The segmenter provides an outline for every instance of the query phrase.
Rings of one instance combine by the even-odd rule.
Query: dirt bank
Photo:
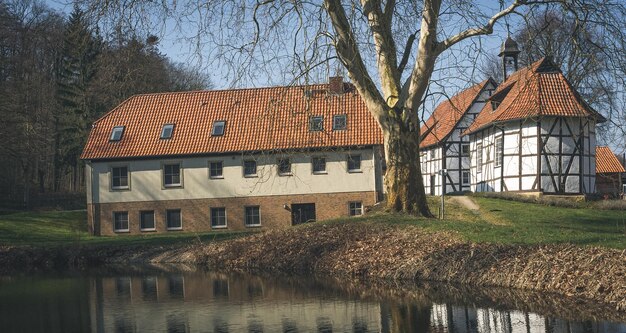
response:
[[[463,241],[451,234],[443,233],[431,233],[415,227],[398,227],[365,223],[346,223],[340,224],[314,225],[300,228],[268,232],[251,237],[206,245],[197,256],[198,262],[214,268],[271,272],[297,273],[314,272],[324,274],[390,281],[439,281],[481,286],[496,286],[560,294],[610,305],[618,311],[626,313],[626,251],[587,247],[583,248],[569,245],[519,246],[514,245],[472,244]]]
[[[284,230],[271,231],[244,238],[206,244],[193,244],[163,247],[145,246],[91,246],[87,247],[75,246],[52,248],[0,247],[0,273],[108,264],[157,263],[179,263],[200,264],[213,269],[260,272],[272,274],[299,274],[312,272],[338,277],[392,283],[412,283],[416,281],[438,281],[471,286],[495,286],[530,290],[542,293],[556,293],[586,302],[590,301],[609,306],[626,318],[626,251],[566,245],[520,246],[514,245],[472,244],[464,241],[452,234],[428,232],[416,227],[398,226],[353,222],[355,223],[315,224]]]

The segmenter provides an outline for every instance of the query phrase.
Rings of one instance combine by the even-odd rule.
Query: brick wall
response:
[[[137,234],[144,234],[170,232],[178,231],[167,231],[165,217],[166,211],[170,209],[180,209],[182,218],[182,232],[198,232],[211,231],[210,208],[226,207],[227,228],[218,230],[242,230],[254,228],[282,228],[291,226],[291,212],[283,207],[299,203],[315,203],[316,220],[325,220],[349,215],[348,202],[361,201],[364,208],[376,203],[376,191],[368,192],[355,192],[280,196],[269,196],[205,199],[129,202],[94,204],[88,205],[89,226],[94,225],[94,233],[98,235]],[[261,227],[245,227],[244,222],[244,216],[245,206],[260,206]],[[129,232],[119,233],[114,232],[113,221],[113,212],[128,211],[129,223]],[[140,212],[154,210],[156,231],[145,232],[140,230]]]

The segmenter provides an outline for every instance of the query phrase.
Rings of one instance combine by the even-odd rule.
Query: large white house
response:
[[[420,131],[423,137],[420,143],[421,161],[423,180],[426,192],[431,195],[441,195],[442,183],[445,183],[445,193],[461,192],[470,190],[470,147],[469,138],[461,135],[472,123],[485,104],[488,98],[496,87],[496,83],[492,79],[488,79],[465,90],[438,105],[422,127]],[[444,168],[448,172],[442,177],[438,172]]]
[[[93,233],[101,235],[128,233],[169,232],[180,230],[198,231],[288,226],[308,221],[360,214],[382,198],[382,132],[352,86],[337,76],[328,84],[304,86],[149,94],[133,96],[95,122],[82,156],[86,163],[88,217]]]
[[[596,123],[604,121],[603,117],[585,103],[558,68],[549,58],[544,58],[523,69],[513,72],[493,93],[473,123],[463,134],[469,137],[471,154],[471,190],[475,192],[496,191],[536,192],[546,194],[586,194],[595,192],[595,173],[596,167],[595,154],[596,144],[595,131]],[[518,63],[504,60],[505,72],[509,72],[507,66]],[[517,54],[507,54],[504,49],[504,57]]]

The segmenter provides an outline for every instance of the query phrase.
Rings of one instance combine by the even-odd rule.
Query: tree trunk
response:
[[[385,139],[385,148],[387,167],[385,178],[385,183],[387,194],[387,209],[393,211],[399,211],[415,215],[420,215],[426,217],[434,217],[431,212],[427,204],[421,171],[419,151],[419,129],[416,131],[411,129],[400,121],[396,121],[394,125],[384,131]]]

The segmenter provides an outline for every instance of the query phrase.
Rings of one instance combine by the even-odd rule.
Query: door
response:
[[[316,220],[315,203],[306,203],[304,204],[292,204],[291,207],[292,221],[292,225],[295,225],[308,222],[312,222]]]
[[[430,195],[435,195],[435,189],[436,175],[431,175],[430,178]]]

